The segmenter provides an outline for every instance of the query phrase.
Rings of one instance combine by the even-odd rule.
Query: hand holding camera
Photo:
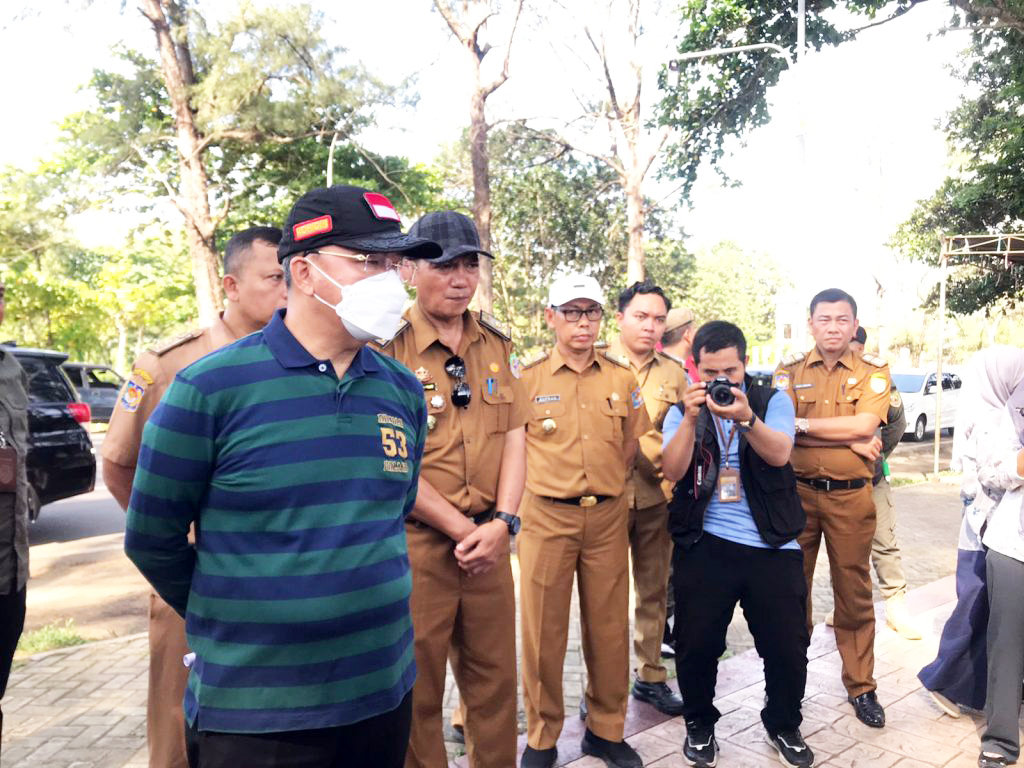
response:
[[[719,376],[710,382],[704,383],[706,390],[705,402],[710,411],[717,416],[735,421],[748,421],[753,415],[746,396],[740,388],[734,384],[725,376]]]

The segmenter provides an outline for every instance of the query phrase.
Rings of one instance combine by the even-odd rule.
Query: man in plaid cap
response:
[[[467,753],[472,768],[510,768],[516,760],[516,667],[514,590],[509,553],[509,537],[519,531],[517,512],[525,480],[525,424],[528,414],[510,338],[490,314],[467,309],[478,285],[480,260],[491,256],[481,248],[473,221],[458,212],[428,213],[412,226],[409,233],[438,243],[444,250],[440,259],[417,259],[414,254],[406,268],[418,295],[395,339],[382,348],[415,373],[423,388],[427,411],[427,436],[417,500],[405,525],[413,579],[411,604],[418,675],[413,691],[412,726],[406,768],[432,768],[447,765],[442,716],[446,659],[450,656],[464,706]]]

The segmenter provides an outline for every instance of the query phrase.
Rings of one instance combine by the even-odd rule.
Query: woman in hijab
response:
[[[1020,754],[1019,723],[1021,704],[1021,685],[1024,675],[1024,574],[1024,446],[1024,384],[1019,384],[1003,410],[1000,428],[992,434],[991,459],[979,467],[979,481],[983,486],[1006,488],[1005,492],[992,511],[982,538],[986,551],[986,578],[988,589],[989,615],[987,634],[987,692],[985,705],[986,727],[981,740],[980,768],[999,768],[1016,762]]]
[[[921,670],[918,677],[941,709],[952,717],[959,717],[961,706],[978,711],[985,706],[987,669],[986,638],[989,610],[986,582],[986,551],[982,538],[989,516],[1005,490],[985,468],[998,458],[992,455],[994,438],[1007,418],[1007,402],[1019,382],[1024,381],[1024,350],[1012,347],[992,347],[981,351],[972,358],[965,374],[958,407],[951,467],[962,472],[961,493],[964,511],[959,537],[956,576],[957,605],[943,628],[936,660]]]

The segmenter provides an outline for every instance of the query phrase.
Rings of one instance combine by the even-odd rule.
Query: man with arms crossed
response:
[[[278,251],[289,285],[287,310],[279,310],[264,329],[201,359],[177,375],[146,427],[128,512],[125,550],[165,601],[186,620],[188,644],[195,654],[184,701],[192,768],[277,768],[285,757],[294,768],[336,768],[357,764],[401,768],[407,746],[415,665],[408,601],[411,583],[403,522],[414,502],[427,422],[421,385],[405,367],[365,346],[370,339],[394,336],[407,295],[396,270],[404,254],[440,256],[437,244],[401,234],[398,214],[385,196],[355,187],[339,186],[309,191],[292,207]],[[195,547],[186,537],[195,522]]]
[[[227,307],[211,327],[182,335],[144,353],[133,363],[131,375],[116,404],[102,447],[104,483],[123,509],[127,509],[144,426],[177,372],[209,353],[267,325],[275,310],[285,307],[287,295],[283,272],[276,255],[282,232],[275,227],[252,227],[234,235],[225,246],[223,286]],[[187,652],[184,620],[154,592],[150,592],[149,633],[150,654],[147,705],[147,736],[150,768],[184,768],[187,764],[182,704],[188,673],[181,660]]]
[[[516,763],[517,709],[514,588],[509,553],[509,535],[519,531],[518,509],[526,471],[525,424],[528,412],[517,371],[510,370],[511,343],[489,314],[467,311],[479,280],[480,259],[491,255],[481,250],[474,222],[457,211],[427,213],[410,228],[410,234],[437,242],[445,250],[441,258],[409,260],[410,283],[416,290],[416,299],[395,339],[382,348],[415,373],[425,392],[428,431],[417,500],[406,526],[413,580],[411,603],[418,675],[413,691],[412,730],[406,760],[406,768],[431,768],[447,765],[442,716],[446,660],[451,649],[453,670],[466,712],[466,746],[473,768],[508,768]]]
[[[890,403],[890,379],[886,362],[872,355],[856,356],[849,346],[858,325],[856,301],[841,289],[826,289],[811,300],[809,326],[816,347],[808,353],[799,353],[784,359],[774,374],[773,387],[787,394],[796,407],[796,443],[791,457],[798,490],[808,522],[800,537],[808,595],[807,618],[811,621],[811,587],[822,536],[827,547],[835,602],[834,629],[843,667],[842,678],[857,717],[869,727],[884,728],[886,714],[877,699],[873,674],[875,625],[869,566],[872,541],[875,534],[875,511],[870,482],[882,442],[874,434],[887,417]]]

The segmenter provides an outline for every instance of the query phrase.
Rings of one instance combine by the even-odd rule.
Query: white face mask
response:
[[[397,332],[407,294],[401,280],[394,269],[389,269],[384,272],[347,285],[339,283],[328,275],[314,263],[306,260],[330,282],[342,291],[341,301],[335,306],[314,293],[314,298],[326,305],[333,308],[348,332],[358,341],[369,341],[379,339],[390,340]]]

